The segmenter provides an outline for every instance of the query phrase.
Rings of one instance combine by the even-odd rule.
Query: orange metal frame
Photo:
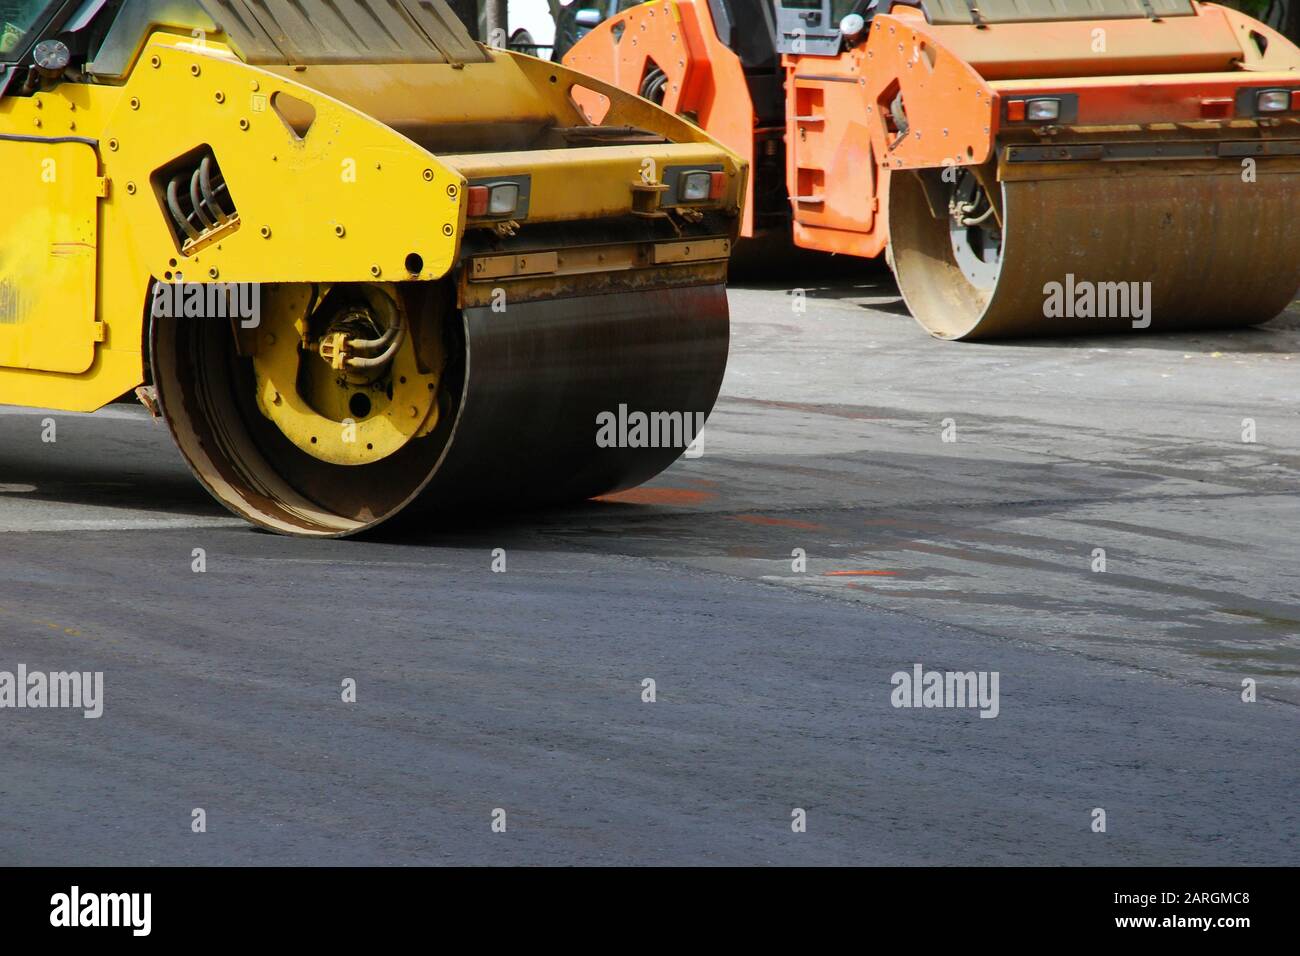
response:
[[[667,76],[663,108],[691,119],[753,167],[756,119],[742,64],[737,56],[719,38],[706,2],[661,0],[636,6],[600,24],[565,56],[564,65],[601,78],[622,89],[637,93],[651,65],[658,66]],[[744,206],[741,236],[753,235],[752,188]]]
[[[978,73],[944,46],[919,15],[876,15],[867,41],[835,58],[792,55],[784,57],[787,74],[787,179],[794,215],[794,240],[801,247],[867,257],[879,255],[888,241],[886,209],[890,170],[984,163],[990,158],[997,129],[997,96]],[[905,123],[896,122],[890,107],[899,96],[906,109]]]
[[[786,175],[797,246],[870,258],[883,252],[888,240],[886,211],[891,171],[984,164],[992,160],[1001,126],[1001,101],[1008,96],[1075,94],[1079,107],[1071,127],[1170,124],[1230,119],[1224,108],[1241,88],[1300,83],[1300,51],[1285,38],[1242,13],[1212,4],[1194,3],[1196,15],[1162,20],[1130,19],[993,24],[985,30],[969,25],[930,25],[919,8],[903,7],[873,17],[868,40],[837,56],[786,55]],[[664,0],[635,7],[602,25],[573,49],[565,63],[636,91],[651,62],[668,74],[664,108],[695,117],[704,129],[753,163],[755,117],[741,65],[734,53],[719,41],[705,0]],[[746,207],[744,235],[752,235],[752,198]],[[904,124],[891,108],[900,93]]]

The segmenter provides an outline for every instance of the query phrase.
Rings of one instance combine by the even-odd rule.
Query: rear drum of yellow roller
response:
[[[1156,167],[1110,164],[1093,177],[1022,179],[1000,182],[1002,224],[992,215],[976,226],[962,227],[950,215],[934,215],[919,175],[934,175],[947,191],[945,199],[988,201],[971,172],[963,170],[952,184],[934,174],[895,173],[890,181],[889,224],[892,263],[901,293],[913,315],[932,335],[949,340],[1133,331],[1145,323],[1133,310],[1121,315],[1079,315],[1064,292],[1125,282],[1149,310],[1149,332],[1252,326],[1273,318],[1291,302],[1300,284],[1300,172],[1260,172],[1257,181],[1243,181],[1240,163],[1207,164],[1194,172],[1178,174]],[[977,202],[967,220],[979,219],[988,207]],[[1049,296],[1059,288],[1062,298],[1049,306]]]

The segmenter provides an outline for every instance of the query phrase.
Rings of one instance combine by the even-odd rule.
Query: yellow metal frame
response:
[[[0,144],[0,183],[4,183],[3,213],[0,217],[0,366],[67,373],[85,372],[94,360],[95,344],[101,333],[96,322],[98,164],[92,144],[68,140],[39,142],[12,141]]]
[[[346,409],[315,408],[299,389],[302,362],[320,362],[317,356],[298,347],[307,333],[305,318],[312,303],[313,285],[284,283],[270,290],[262,312],[270,318],[248,336],[258,342],[254,362],[258,405],[264,416],[275,423],[282,433],[301,450],[321,460],[342,465],[364,465],[395,454],[413,438],[431,432],[439,420],[437,389],[444,362],[440,343],[435,342],[437,358],[435,367],[426,373],[419,370],[414,337],[409,333],[394,359],[391,370],[392,397],[365,390],[378,411],[362,420],[354,420]],[[347,373],[328,369],[322,364],[315,374],[336,377]]]
[[[667,165],[720,163],[730,178],[721,206],[735,213],[744,194],[746,166],[697,127],[650,104],[569,69],[522,55],[492,51],[490,62],[463,64],[338,64],[259,68],[240,61],[218,33],[201,41],[161,28],[144,42],[121,85],[63,82],[45,93],[0,98],[0,168],[9,191],[35,194],[28,153],[64,149],[55,142],[72,136],[95,148],[99,161],[77,166],[77,198],[62,205],[98,202],[96,229],[58,229],[59,236],[82,236],[97,259],[92,277],[85,257],[76,281],[66,281],[67,304],[43,309],[30,328],[0,338],[0,404],[36,405],[74,411],[93,411],[144,383],[149,291],[152,282],[297,283],[428,281],[444,277],[456,266],[466,228],[464,194],[469,177],[516,172],[533,176],[529,223],[626,215],[639,207],[638,190],[655,183]],[[522,148],[436,156],[430,148],[474,125],[519,124],[520,133],[586,123],[573,97],[578,90],[610,100],[605,126],[632,126],[661,135],[665,142],[593,148]],[[238,223],[192,246],[182,246],[171,232],[158,181],[161,169],[203,146],[213,151],[239,213]],[[48,258],[13,267],[9,282],[30,287],[51,269],[50,234],[29,246]],[[306,135],[300,137],[275,109],[280,95],[316,114]],[[0,250],[14,246],[15,236],[0,232]],[[40,141],[16,150],[18,137]]]
[[[123,88],[65,83],[52,92],[0,100],[0,169],[9,172],[32,151],[61,149],[55,138],[80,137],[97,144],[107,194],[99,208],[98,316],[78,324],[52,311],[37,317],[33,327],[46,343],[42,364],[70,374],[53,375],[15,366],[33,364],[31,358],[0,352],[0,404],[31,404],[76,411],[94,411],[145,380],[142,351],[150,280],[259,283],[434,279],[445,275],[455,263],[464,220],[464,178],[395,130],[300,83],[242,63],[218,43],[192,44],[188,39],[160,32],[147,44]],[[186,257],[176,245],[151,178],[159,167],[203,144],[212,147],[242,215],[241,227]],[[300,140],[275,111],[271,99],[281,91],[315,108],[315,121]],[[38,174],[30,170],[5,181],[15,193],[37,192]],[[25,265],[26,283],[53,268],[54,255],[42,263]],[[411,252],[424,263],[418,276],[406,271]],[[78,285],[81,294],[95,295],[94,275]],[[48,141],[20,144],[9,138],[19,136]],[[83,361],[88,347],[95,350],[93,361]]]

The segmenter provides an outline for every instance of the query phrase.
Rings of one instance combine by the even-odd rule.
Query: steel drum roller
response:
[[[399,515],[424,515],[477,505],[506,509],[579,500],[637,485],[663,470],[682,453],[682,447],[600,448],[596,444],[597,414],[625,405],[634,410],[709,414],[717,397],[729,349],[725,288],[711,284],[515,303],[500,313],[485,307],[445,311],[454,324],[444,330],[451,359],[443,384],[446,410],[435,430],[384,460],[360,466],[333,465],[310,456],[291,444],[253,404],[249,360],[236,355],[228,331],[218,323],[156,322],[153,343],[159,400],[176,441],[197,477],[232,511],[269,529],[293,534],[341,537],[363,532]],[[178,376],[175,369],[209,368],[207,376]]]
[[[932,216],[916,175],[894,175],[891,184],[890,218],[891,248],[900,290],[911,312],[930,333],[946,340],[1130,331],[1141,320],[1130,314],[1109,317],[1047,314],[1048,284],[1072,284],[1151,283],[1141,293],[1149,309],[1150,331],[1165,332],[1250,326],[1272,319],[1290,303],[1300,285],[1300,172],[1273,173],[1245,183],[1235,162],[1215,173],[1114,175],[1105,177],[1002,181],[1004,224],[1000,261],[991,286],[972,281],[962,270],[947,220]]]

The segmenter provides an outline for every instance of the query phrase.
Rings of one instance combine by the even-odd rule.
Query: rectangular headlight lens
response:
[[[514,183],[505,183],[492,186],[488,208],[489,215],[507,215],[513,213],[518,205],[519,197],[519,185]]]
[[[712,175],[710,171],[697,171],[684,174],[680,180],[678,201],[694,202],[707,200],[710,195],[712,184]]]
[[[1256,103],[1258,112],[1284,112],[1290,109],[1290,90],[1271,90],[1258,93]]]
[[[1056,99],[1031,99],[1026,102],[1026,119],[1032,121],[1056,121],[1060,115],[1060,101]]]

